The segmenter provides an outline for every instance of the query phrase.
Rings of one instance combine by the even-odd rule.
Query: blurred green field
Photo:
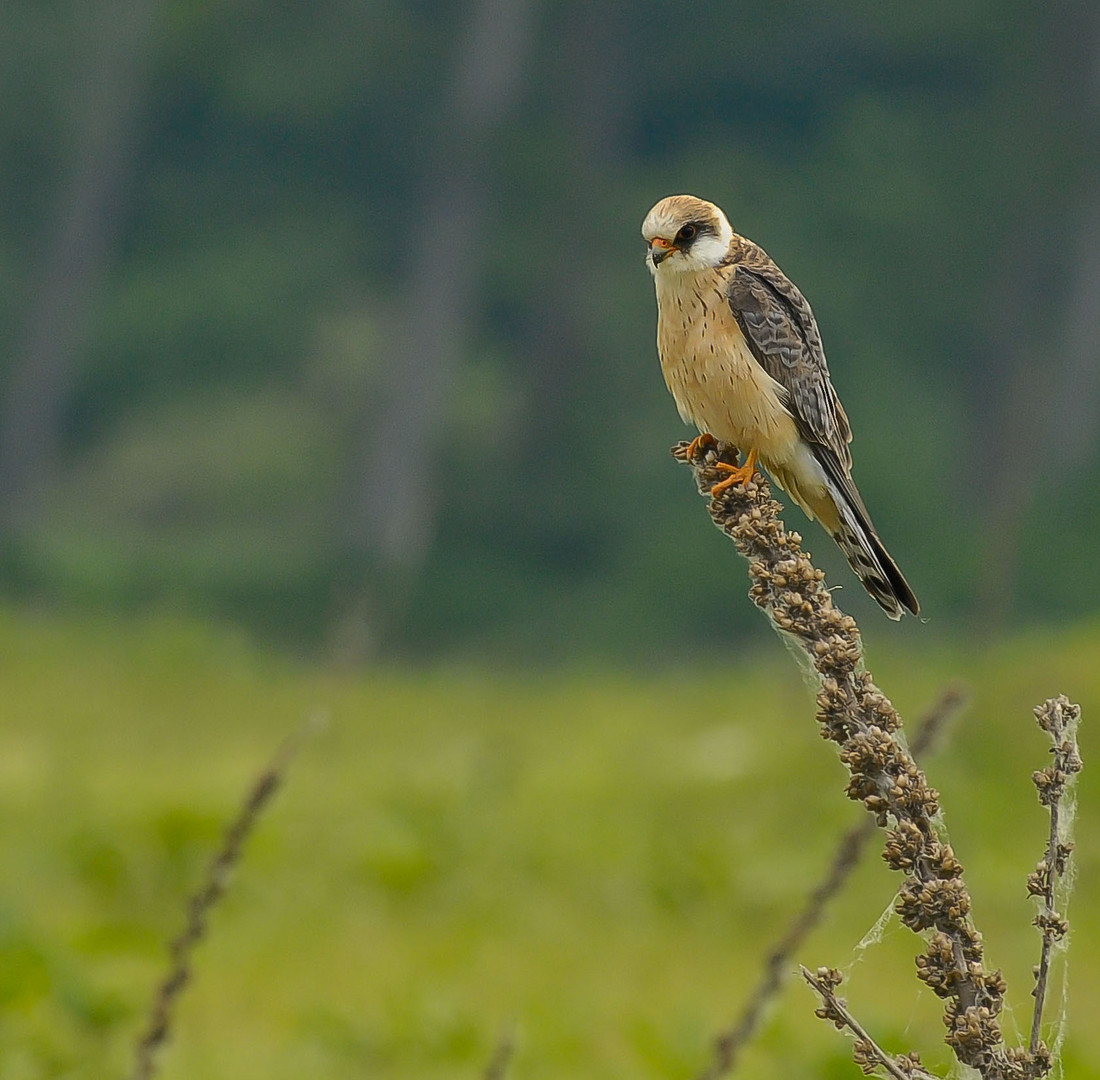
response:
[[[246,789],[283,737],[320,709],[329,724],[307,744],[257,833],[203,944],[159,1075],[170,1078],[477,1078],[503,1029],[514,1023],[519,1042],[510,1077],[690,1078],[705,1063],[711,1035],[738,1013],[763,957],[827,862],[837,833],[860,816],[842,796],[843,770],[814,728],[812,698],[790,656],[762,629],[758,650],[703,667],[652,672],[495,672],[454,668],[336,673],[259,649],[231,632],[164,618],[112,624],[9,611],[0,616],[0,1080],[123,1077],[185,902]],[[1020,1029],[1029,1024],[1030,969],[1039,952],[1023,881],[1042,848],[1045,826],[1028,777],[1047,757],[1030,707],[1059,690],[1084,705],[1083,750],[1066,1071],[1073,1078],[1100,1076],[1100,877],[1100,796],[1090,755],[1100,714],[1100,627],[1090,626],[1014,640],[980,651],[968,644],[876,647],[870,667],[906,717],[915,718],[948,680],[964,679],[974,695],[947,748],[929,762],[958,853],[966,866],[991,963],[1004,968]],[[872,856],[799,958],[853,969],[848,995],[860,1019],[892,1049],[919,1048],[929,1066],[944,1066],[938,1003],[912,977],[917,939],[892,921],[880,942],[859,955],[853,949],[890,902],[897,880]],[[814,1017],[812,995],[792,980],[739,1073],[758,1078],[858,1077],[842,1037]]]

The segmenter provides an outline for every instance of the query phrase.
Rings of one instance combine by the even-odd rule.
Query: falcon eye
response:
[[[678,232],[676,238],[679,241],[690,241],[696,237],[697,229],[695,225],[689,223],[682,227]]]

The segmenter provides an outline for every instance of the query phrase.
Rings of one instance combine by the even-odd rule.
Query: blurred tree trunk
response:
[[[47,226],[41,261],[0,407],[0,503],[2,520],[10,526],[22,517],[54,467],[60,446],[64,413],[74,378],[76,358],[84,339],[95,294],[109,266],[111,248],[122,213],[122,195],[133,161],[147,61],[158,23],[163,0],[107,0],[83,16],[94,30],[88,41],[85,66],[74,78],[71,118],[72,157]]]
[[[582,0],[557,12],[564,29],[558,41],[557,85],[563,98],[554,109],[565,127],[564,140],[574,153],[560,164],[564,218],[574,214],[597,242],[615,251],[615,239],[601,234],[601,223],[619,219],[593,200],[595,196],[620,190],[615,178],[626,156],[626,128],[636,88],[633,65],[625,50],[629,35],[628,15],[622,0]],[[578,258],[574,247],[560,244],[553,247],[553,263],[541,269],[551,288],[539,290],[529,311],[527,342],[533,368],[531,397],[540,404],[527,426],[528,450],[542,461],[571,426],[561,418],[564,412],[575,409],[593,375],[590,360],[593,329],[589,324],[595,275],[606,272],[598,257]],[[592,428],[593,439],[601,436]]]
[[[1094,133],[1100,117],[1100,8],[1074,0],[1062,0],[1054,14],[1043,17],[1049,35],[1040,68],[1032,73],[1043,104],[1043,129],[1061,143],[1055,160],[1075,162],[1081,179],[1071,221],[1047,224],[1047,231],[1036,234],[1033,222],[1042,220],[1041,205],[1049,195],[1045,187],[1035,197],[1034,214],[1022,213],[1002,268],[999,303],[993,319],[1001,332],[994,346],[1004,374],[1000,408],[994,411],[992,430],[987,426],[986,499],[975,613],[977,622],[986,629],[1002,627],[1012,609],[1024,534],[1044,483],[1052,483],[1086,460],[1100,435],[1100,195]],[[1057,282],[1063,287],[1052,296],[1044,294],[1044,282]]]
[[[415,260],[389,331],[386,364],[393,377],[380,420],[367,431],[353,474],[345,520],[347,546],[353,565],[370,567],[373,580],[336,599],[335,650],[349,659],[370,650],[422,564],[433,537],[436,507],[430,476],[445,473],[446,459],[442,439],[448,399],[476,300],[490,218],[489,194],[492,178],[488,165],[492,138],[521,92],[535,14],[534,0],[475,0],[458,50],[454,82],[435,131],[418,207],[401,226],[411,224],[408,238]]]

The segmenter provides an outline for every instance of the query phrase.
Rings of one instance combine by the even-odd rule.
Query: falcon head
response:
[[[718,266],[727,255],[733,236],[733,231],[723,211],[714,204],[690,195],[675,195],[664,198],[649,211],[642,224],[642,235],[649,246],[646,262],[652,273],[698,271]]]

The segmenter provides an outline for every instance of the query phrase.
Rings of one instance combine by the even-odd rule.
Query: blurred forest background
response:
[[[748,600],[745,569],[667,448],[688,435],[662,382],[655,347],[655,305],[638,226],[658,197],[683,190],[713,199],[800,284],[815,308],[837,386],[854,425],[855,476],[885,539],[923,602],[925,620],[891,625],[863,593],[829,540],[792,508],[788,517],[862,626],[878,680],[910,721],[960,678],[973,696],[947,751],[930,761],[994,965],[1003,966],[1017,1010],[1005,1030],[1025,1029],[1037,942],[1025,882],[1047,837],[1028,777],[1048,756],[1028,710],[1059,691],[1082,703],[1085,762],[1100,705],[1100,136],[1100,5],[1079,0],[680,4],[621,0],[8,0],[0,43],[0,597],[0,1080],[123,1077],[172,933],[234,807],[281,736],[318,711],[332,723],[302,754],[210,927],[163,1077],[451,1079],[481,1075],[501,1031],[517,1023],[516,1079],[664,1080],[699,1075],[713,1038],[743,1005],[768,944],[784,931],[858,810],[843,799],[843,770],[812,729],[813,697]],[[1099,787],[1088,763],[1081,789],[1073,936],[1067,1076],[1100,1079]],[[946,1071],[939,1003],[912,980],[915,939],[894,920],[862,961],[849,998],[868,1029]],[[850,1050],[800,989],[783,996],[745,1062],[751,1077],[851,1077]],[[797,960],[843,966],[899,883],[872,857]]]
[[[753,618],[741,572],[666,448],[686,434],[663,387],[654,348],[654,303],[637,227],[658,197],[685,190],[723,204],[737,229],[763,244],[814,303],[837,386],[854,423],[856,479],[935,628],[1004,628],[1092,614],[1100,602],[1094,539],[1100,515],[1100,374],[1100,7],[1080,1],[678,5],[650,0],[320,0],[306,5],[188,0],[14,0],[5,7],[0,126],[0,335],[0,583],[10,597],[115,611],[166,607],[247,624],[272,639],[351,656],[649,657],[662,648],[732,640]],[[816,526],[804,532],[857,615],[872,611]]]

